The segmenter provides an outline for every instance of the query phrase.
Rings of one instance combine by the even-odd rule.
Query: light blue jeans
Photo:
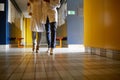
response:
[[[41,40],[41,35],[42,33],[40,32],[36,32],[32,31],[32,37],[33,47],[35,44],[37,39],[37,46],[40,46]]]

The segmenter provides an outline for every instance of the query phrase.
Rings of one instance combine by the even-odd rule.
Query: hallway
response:
[[[71,0],[63,0],[65,1],[64,8],[62,8],[66,10],[63,11],[65,15],[63,17],[59,17],[61,13],[57,13],[59,18],[64,18],[65,21],[63,25],[57,27],[57,37],[61,37],[66,39],[63,39],[62,47],[60,48],[56,48],[54,52],[55,53],[54,55],[50,55],[46,52],[47,48],[44,48],[40,46],[40,52],[38,53],[33,53],[31,49],[27,47],[32,46],[32,42],[30,26],[31,22],[29,14],[27,10],[27,6],[28,0],[0,0],[0,56],[0,80],[120,80],[120,0],[75,0],[77,1]],[[43,32],[43,36],[41,44],[44,46],[48,46],[46,44],[46,38]],[[23,44],[26,48],[18,48],[19,43],[23,47]],[[20,42],[19,39],[23,39]],[[53,0],[48,0],[51,1]],[[59,10],[61,9],[56,9]],[[59,41],[58,44],[59,46]]]
[[[40,53],[36,54],[31,52],[31,48],[12,48],[9,50],[5,50],[7,51],[1,50],[0,51],[0,80],[120,80],[120,61],[114,60],[109,58],[97,56],[98,55],[93,55],[86,53],[78,51],[71,52],[68,50],[63,48],[59,49],[56,50],[56,54],[52,56],[48,55],[45,51],[46,51],[46,48],[41,48],[41,49]]]

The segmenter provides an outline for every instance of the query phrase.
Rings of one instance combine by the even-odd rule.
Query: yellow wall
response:
[[[119,37],[120,33],[120,7],[119,9],[120,5],[120,0],[84,0],[84,45],[86,46],[100,48],[104,48],[120,50],[120,35]]]
[[[24,27],[25,25],[25,40],[26,46],[31,45],[32,45],[32,37],[30,27],[30,19],[29,18],[25,18],[24,20],[25,22]]]

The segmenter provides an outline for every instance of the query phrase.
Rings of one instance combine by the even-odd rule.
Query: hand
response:
[[[32,16],[32,13],[30,11],[29,15]]]
[[[30,3],[27,3],[27,6],[30,6]]]
[[[43,0],[49,3],[51,1],[49,0]]]

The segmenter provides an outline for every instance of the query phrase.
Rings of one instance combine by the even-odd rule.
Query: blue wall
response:
[[[8,0],[0,0],[0,3],[3,3],[4,5],[4,11],[0,11],[0,45],[9,44],[9,30],[8,17]]]
[[[76,14],[74,15],[68,15],[67,18],[67,29],[68,41],[68,45],[71,44],[83,44],[83,34],[84,36],[83,31],[83,15],[79,15],[78,12],[78,8],[82,8],[83,10],[83,0],[67,0],[67,6],[68,12],[70,10],[75,11]]]

